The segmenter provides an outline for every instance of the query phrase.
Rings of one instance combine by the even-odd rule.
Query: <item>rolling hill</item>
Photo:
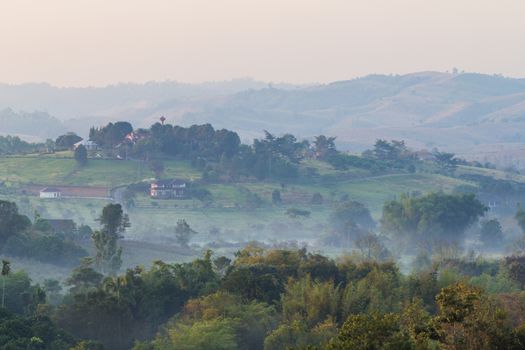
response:
[[[301,137],[309,137],[322,133],[336,136],[340,147],[359,152],[379,138],[404,139],[411,147],[448,149],[467,157],[484,161],[516,163],[523,159],[525,114],[525,80],[470,73],[456,74],[432,72],[422,72],[404,75],[374,75],[352,80],[310,86],[272,85],[248,80],[196,85],[172,83],[123,84],[101,88],[57,88],[46,85],[0,85],[0,109],[11,107],[18,111],[44,110],[60,121],[55,130],[74,130],[84,135],[90,125],[100,125],[112,120],[131,120],[136,127],[146,127],[164,114],[169,122],[183,125],[206,123],[239,131],[245,141],[260,135],[264,129],[277,133],[291,132]],[[502,151],[510,154],[504,160],[500,156]],[[0,125],[0,132],[6,132],[4,125]]]

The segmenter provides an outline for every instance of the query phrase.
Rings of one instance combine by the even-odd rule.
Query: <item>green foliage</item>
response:
[[[456,169],[459,162],[460,161],[456,158],[454,153],[440,152],[436,151],[433,155],[434,155],[435,161],[438,166],[443,173],[448,174],[452,174],[455,170]]]
[[[329,318],[336,319],[340,309],[341,289],[335,285],[333,281],[323,282],[312,281],[311,276],[308,275],[296,281],[292,280],[288,282],[281,300],[283,319],[289,323],[291,323],[296,320],[300,320],[310,328],[324,321]]]
[[[357,350],[409,350],[414,349],[414,345],[408,334],[401,329],[399,316],[395,314],[390,314],[380,315],[375,313],[373,314],[363,314],[351,315],[346,321],[342,327],[338,336],[325,348],[328,350],[344,350],[348,349]]]
[[[387,164],[383,164],[375,159],[370,159],[363,157],[359,157],[338,152],[332,154],[326,158],[326,161],[336,169],[341,170],[346,170],[352,167],[355,168],[365,169],[371,171],[371,173],[378,173],[384,170],[389,166]]]
[[[87,292],[94,290],[99,286],[104,276],[98,272],[91,267],[92,261],[88,259],[84,259],[81,265],[72,271],[71,275],[66,281],[66,285],[70,287],[70,292],[72,295],[87,294]]]
[[[327,137],[324,135],[320,135],[315,137],[314,144],[315,153],[316,157],[322,160],[325,160],[336,153],[335,137]]]
[[[444,348],[472,350],[497,349],[512,349],[517,347],[517,340],[513,335],[512,329],[507,325],[505,312],[483,294],[481,290],[461,283],[443,289],[436,298],[440,311],[433,321],[439,341]]]
[[[365,205],[356,201],[349,201],[345,200],[337,205],[329,217],[330,229],[323,238],[323,242],[328,245],[349,247],[351,242],[368,235],[370,230],[375,227],[375,223],[371,216],[370,212]]]
[[[127,270],[124,275],[109,277],[101,281],[101,275],[86,265],[77,270],[67,282],[72,285],[71,294],[65,297],[71,301],[60,306],[55,316],[59,325],[77,337],[84,339],[92,339],[103,343],[108,349],[130,349],[135,339],[141,340],[153,336],[159,326],[179,311],[188,299],[212,293],[217,289],[218,276],[213,271],[210,254],[206,254],[204,259],[198,259],[190,263],[168,265],[158,261],[147,271],[138,267],[132,270]]]
[[[169,335],[169,339],[156,345],[153,349],[164,350],[176,349],[185,350],[234,350],[238,348],[236,343],[234,327],[232,321],[228,319],[222,319],[218,318],[207,321],[199,321],[192,324],[193,325],[178,324],[167,330]]]
[[[119,270],[122,263],[121,256],[122,252],[122,248],[118,246],[117,242],[121,235],[130,225],[128,216],[124,213],[120,204],[108,204],[103,209],[99,221],[102,226],[102,229],[94,232],[92,236],[96,251],[95,259],[95,263],[98,269],[103,273],[115,274]]]
[[[278,301],[281,293],[284,289],[284,281],[280,277],[276,268],[269,266],[260,266],[255,265],[251,266],[240,266],[230,270],[223,279],[222,288],[227,291],[241,296],[248,300],[256,300],[272,304]]]
[[[462,194],[450,195],[442,193],[433,193],[417,198],[404,195],[399,200],[395,200],[385,203],[381,220],[381,231],[397,238],[406,238],[415,242],[443,240],[457,240],[462,238],[465,230],[486,212],[487,208],[471,194]]]
[[[17,154],[32,153],[44,148],[44,144],[33,143],[29,143],[20,139],[18,136],[12,136],[8,135],[6,136],[0,136],[0,155],[10,154]]]
[[[30,314],[36,310],[38,304],[43,304],[45,301],[45,292],[37,285],[32,285],[30,279],[26,273],[22,271],[15,271],[2,276],[2,294],[5,299],[5,308],[12,312],[19,314]]]
[[[335,229],[337,230],[341,229],[350,222],[355,224],[365,229],[372,229],[375,227],[375,223],[371,216],[370,212],[367,207],[363,204],[359,202],[355,201],[343,201],[336,206],[333,212],[330,216],[330,221]]]
[[[90,340],[86,340],[88,341],[83,340],[78,343],[73,347],[69,350],[105,350],[104,346],[101,344],[97,342]]]
[[[82,140],[82,138],[76,134],[72,132],[70,132],[63,135],[61,135],[55,140],[55,144],[58,149],[70,149],[76,143],[77,143]]]
[[[353,274],[357,274],[358,278],[352,276],[347,274],[347,284],[342,294],[341,309],[343,317],[353,314],[379,312],[377,313],[397,312],[401,308],[403,291],[401,275],[395,266],[391,263],[366,262],[353,267]]]
[[[315,349],[319,346],[326,344],[329,340],[337,335],[337,326],[330,318],[310,329],[303,321],[297,320],[293,321],[290,323],[284,323],[274,330],[265,338],[264,345],[264,350],[296,349]]]
[[[504,237],[501,225],[497,219],[492,219],[481,222],[480,232],[479,234],[480,240],[486,248],[493,249],[501,248],[504,242]]]
[[[177,243],[181,246],[186,247],[188,247],[188,244],[192,236],[196,234],[197,232],[193,230],[190,226],[184,219],[177,220],[177,224],[175,228],[175,239]]]
[[[8,256],[31,258],[45,263],[49,263],[64,266],[74,266],[78,264],[81,258],[85,257],[89,254],[86,250],[72,242],[63,239],[57,236],[37,234],[18,234],[10,237],[5,244],[3,250]]]
[[[521,207],[523,206],[519,205],[516,213],[515,214],[515,219],[522,230],[522,231],[525,235],[525,210]]]
[[[382,139],[378,139],[375,143],[372,152],[374,158],[381,160],[394,161],[398,161],[408,156],[408,150],[404,142],[405,141],[399,141],[393,140],[390,142]]]
[[[190,198],[194,198],[199,200],[203,202],[210,201],[212,200],[212,196],[211,192],[207,189],[194,184],[191,184],[187,190],[187,194]]]
[[[77,239],[83,241],[88,240],[92,237],[93,233],[93,231],[90,226],[86,225],[80,225],[77,230],[75,239]]]
[[[4,309],[0,309],[0,348],[13,350],[44,349],[68,349],[74,345],[74,339],[68,334],[56,327],[48,317],[42,316],[24,317],[15,315]]]
[[[482,289],[486,292],[491,294],[508,293],[516,292],[520,290],[518,284],[509,277],[508,271],[504,268],[500,268],[497,274],[493,276],[486,273],[470,278],[469,283],[471,285],[476,286]]]
[[[34,222],[33,227],[34,230],[45,233],[50,233],[53,229],[51,225],[48,220],[40,218],[38,214],[35,216],[37,216]]]
[[[74,157],[77,162],[80,166],[83,166],[87,164],[88,158],[87,150],[83,145],[79,145],[75,150],[74,153]]]
[[[180,327],[184,327],[183,325],[194,327],[199,321],[211,322],[215,320],[219,320],[228,321],[227,325],[232,328],[235,336],[236,348],[244,350],[261,349],[264,339],[268,332],[276,326],[277,320],[277,315],[274,308],[262,303],[253,301],[245,303],[240,297],[222,292],[218,292],[198,299],[192,299],[187,302],[182,313],[177,317],[176,321],[168,326],[167,333],[171,335],[174,332],[180,332]],[[166,342],[165,336],[159,336],[155,343]]]
[[[383,261],[387,260],[391,258],[391,254],[389,250],[388,250],[380,237],[372,233],[368,233],[360,236],[354,241],[354,245],[359,251],[361,258],[366,260]]]
[[[0,200],[0,248],[2,248],[6,241],[12,236],[25,230],[31,226],[30,220],[25,216],[19,214],[17,205],[11,202]]]
[[[504,262],[506,268],[508,272],[508,276],[516,283],[519,285],[520,289],[524,289],[525,285],[525,255],[519,256],[512,256],[506,257]]]
[[[89,139],[95,142],[99,145],[105,147],[109,147],[114,146],[118,144],[123,141],[125,136],[133,131],[132,125],[128,122],[118,122],[114,123],[110,123],[104,127],[100,128],[91,128],[89,135]]]

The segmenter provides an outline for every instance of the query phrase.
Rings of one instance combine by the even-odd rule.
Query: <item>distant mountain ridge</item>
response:
[[[20,111],[44,111],[60,120],[64,128],[85,134],[89,125],[100,125],[112,120],[131,120],[136,127],[146,127],[164,114],[170,122],[184,125],[209,122],[215,126],[237,130],[246,139],[261,135],[263,129],[276,133],[290,132],[304,138],[323,133],[336,136],[340,145],[358,151],[373,143],[376,138],[404,139],[414,147],[450,149],[468,154],[474,149],[490,149],[494,145],[514,147],[523,145],[525,120],[525,80],[472,73],[456,74],[433,72],[422,72],[403,75],[372,75],[356,79],[312,86],[272,85],[247,79],[228,82],[191,85],[171,82],[139,84],[122,84],[101,88],[58,88],[40,84],[18,85],[0,85],[0,109],[11,108]],[[0,132],[4,132],[4,126],[0,124]]]

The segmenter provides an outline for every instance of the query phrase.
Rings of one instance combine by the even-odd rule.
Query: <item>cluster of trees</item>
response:
[[[460,178],[477,184],[477,186],[462,185],[455,190],[459,192],[470,193],[475,193],[480,198],[482,198],[488,201],[511,202],[512,200],[519,201],[525,193],[525,184],[516,181],[505,179],[498,179],[488,176],[472,174],[462,174]]]
[[[53,140],[48,140],[51,142],[41,143],[30,143],[22,140],[17,136],[9,136],[0,136],[0,155],[21,154],[32,153],[40,151],[47,148],[49,144],[52,144]]]
[[[203,257],[188,263],[165,263],[157,260],[148,270],[138,266],[120,275],[104,275],[88,260],[75,270],[65,284],[69,287],[64,295],[57,293],[56,285],[48,280],[43,287],[31,285],[25,274],[18,272],[7,275],[6,308],[20,316],[5,312],[0,314],[0,329],[6,330],[0,342],[16,344],[9,348],[23,349],[33,342],[43,342],[41,348],[66,349],[77,343],[76,349],[101,349],[101,343],[108,349],[160,350],[177,349],[364,349],[525,349],[525,328],[520,310],[525,307],[522,296],[525,274],[516,273],[516,258],[494,261],[468,257],[452,260],[442,260],[423,266],[416,260],[414,273],[402,275],[395,263],[345,257],[335,260],[303,250],[266,250],[257,246],[248,246],[237,253],[233,261],[225,257],[214,258],[210,250]],[[24,332],[17,332],[11,324],[12,318],[17,318]],[[36,327],[35,323],[44,323],[46,327]]]
[[[306,156],[313,157],[327,162],[338,169],[347,169],[351,167],[364,168],[376,174],[393,168],[414,171],[417,160],[414,153],[410,152],[403,141],[395,141],[377,140],[373,149],[363,153],[362,157],[350,155],[336,150],[335,137],[317,136],[311,145],[307,140],[299,141],[290,133],[279,137],[265,131],[265,138],[255,139],[252,145],[242,144],[237,133],[226,129],[215,130],[210,124],[196,125],[185,127],[161,123],[156,123],[148,129],[134,130],[128,122],[116,122],[100,128],[91,128],[90,138],[102,147],[116,149],[122,158],[132,156],[147,160],[152,165],[162,164],[154,159],[168,156],[191,160],[193,165],[204,171],[204,178],[213,181],[221,178],[236,179],[240,176],[251,176],[261,179],[272,178],[284,181],[297,179],[300,174],[299,162]],[[134,136],[125,139],[132,131]]]
[[[424,196],[418,196],[402,195],[399,200],[393,200],[385,203],[381,220],[381,231],[385,234],[394,237],[408,246],[414,246],[425,242],[429,243],[440,240],[463,242],[465,230],[484,215],[487,209],[473,194],[454,194],[432,193]]]
[[[204,178],[211,180],[217,179],[223,176],[236,179],[240,176],[254,176],[260,179],[271,177],[285,180],[297,178],[299,174],[297,165],[304,155],[309,146],[308,141],[298,142],[293,135],[287,134],[281,137],[277,137],[267,132],[264,139],[255,139],[253,145],[242,145],[237,133],[225,129],[215,130],[210,124],[198,125],[193,125],[189,127],[174,126],[170,124],[156,123],[148,129],[141,129],[134,131],[134,137],[127,139],[123,138],[134,130],[128,122],[116,122],[101,128],[92,128],[90,132],[90,139],[103,147],[118,147],[123,156],[133,156],[147,160],[158,169],[158,163],[151,163],[151,159],[168,156],[189,160],[198,168],[205,172]]]
[[[377,139],[372,150],[365,152],[365,154],[367,157],[384,161],[395,162],[399,162],[407,158],[412,157],[412,155],[409,151],[404,141],[393,140],[389,141],[381,139]]]
[[[344,198],[334,203],[327,230],[321,241],[324,245],[343,247],[347,249],[354,248],[367,252],[377,258],[386,258],[390,256],[386,247],[393,248],[399,252],[424,250],[432,254],[432,249],[441,249],[445,246],[461,248],[468,233],[481,244],[481,247],[492,251],[503,248],[506,242],[501,225],[496,218],[488,218],[480,222],[479,219],[485,215],[487,208],[472,194],[447,194],[439,192],[423,195],[411,194],[402,194],[399,199],[387,201],[384,205],[378,229],[367,207],[362,203]]]
[[[21,316],[4,309],[0,309],[0,348],[7,349],[72,349],[75,345],[74,338],[55,325],[48,317],[43,315],[26,317]]]
[[[88,255],[87,251],[78,245],[77,242],[82,239],[80,235],[85,235],[86,230],[90,232],[90,228],[86,226],[77,231],[75,227],[72,232],[66,232],[58,234],[52,230],[47,221],[36,215],[34,223],[26,216],[19,213],[17,205],[12,202],[0,200],[0,251],[8,256],[23,257],[28,257],[43,262],[61,265],[72,266],[76,266],[81,258]]]
[[[82,138],[73,132],[69,132],[56,138],[55,140],[49,139],[44,142],[38,142],[34,143],[25,141],[16,136],[0,136],[0,155],[24,154],[46,152],[52,152],[58,150],[64,150],[71,149],[74,144],[82,140]]]
[[[110,123],[103,127],[98,128],[92,127],[89,132],[89,139],[94,142],[98,145],[102,147],[113,147],[123,142],[126,135],[127,135],[133,131],[132,125],[128,122],[122,121],[118,121],[120,122]]]
[[[265,249],[256,245],[249,245],[236,253],[233,260],[207,251],[203,257],[187,263],[154,262],[150,268],[134,267],[119,275],[122,251],[118,241],[130,222],[119,204],[109,204],[103,210],[99,219],[100,229],[92,234],[95,250],[94,257],[84,259],[67,280],[64,294],[59,281],[47,280],[41,286],[32,284],[24,272],[12,272],[5,260],[2,272],[4,311],[0,312],[0,344],[11,349],[112,349],[157,350],[180,349],[364,349],[525,349],[525,326],[520,312],[525,306],[522,296],[525,286],[525,252],[497,260],[487,260],[478,255],[456,256],[423,253],[415,258],[412,273],[403,275],[371,232],[375,225],[368,210],[360,203],[346,200],[339,203],[330,218],[334,231],[343,232],[352,237],[360,253],[333,259],[301,249]],[[381,225],[396,237],[402,230],[412,237],[460,234],[485,210],[471,195],[432,194],[419,197],[407,197],[386,203]],[[13,203],[0,203],[6,214],[0,216],[2,235],[7,241],[18,233],[10,228],[46,227],[40,220],[36,225],[18,213]],[[181,245],[187,244],[194,232],[184,219],[177,223],[174,235]],[[488,219],[480,224],[485,235],[500,229],[497,222]],[[525,227],[525,210],[516,213],[516,220]],[[394,212],[400,216],[393,222]]]
[[[81,137],[76,134],[72,132],[68,132],[68,133],[59,136],[55,141],[55,145],[56,149],[63,150],[72,149],[73,145],[81,141],[82,139]]]

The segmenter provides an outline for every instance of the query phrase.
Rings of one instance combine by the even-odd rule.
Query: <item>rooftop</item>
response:
[[[40,192],[45,193],[52,193],[61,192],[61,190],[57,188],[51,187],[47,187],[42,189],[41,188]]]

